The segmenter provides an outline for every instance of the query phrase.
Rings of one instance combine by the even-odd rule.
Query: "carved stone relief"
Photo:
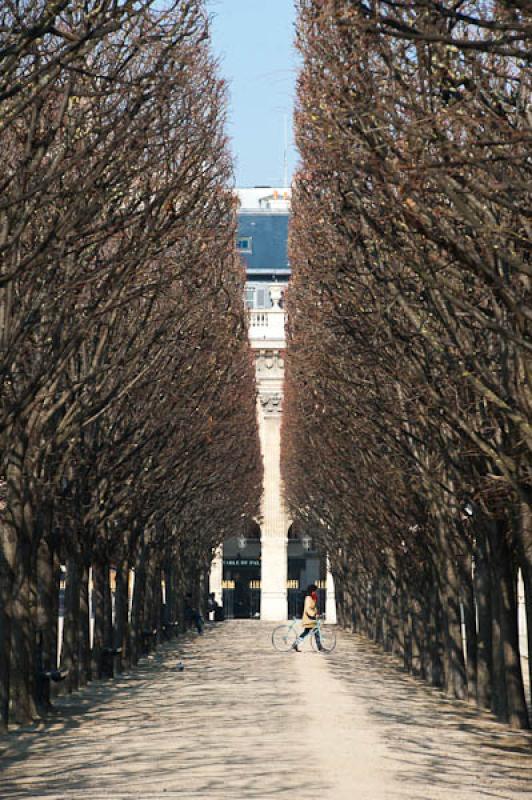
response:
[[[270,416],[282,413],[282,395],[279,393],[261,393],[259,396],[260,402],[265,416]]]
[[[275,375],[278,376],[282,376],[284,369],[284,362],[281,350],[260,350],[256,352],[256,372],[258,376],[266,376],[271,377]]]

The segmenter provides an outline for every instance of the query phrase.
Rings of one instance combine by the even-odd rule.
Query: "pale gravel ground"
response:
[[[328,800],[532,800],[532,739],[511,731],[465,705],[445,700],[442,695],[404,674],[391,658],[359,638],[340,632],[337,650],[329,656],[311,652],[280,654],[272,650],[270,640],[271,624],[243,621],[211,627],[202,638],[188,637],[170,644],[134,672],[111,683],[101,683],[58,703],[58,712],[47,725],[11,734],[0,742],[0,800],[47,798],[51,800],[154,800],[158,798],[221,800],[266,800],[273,798],[300,800],[313,797]],[[180,659],[186,665],[182,674],[174,669]]]

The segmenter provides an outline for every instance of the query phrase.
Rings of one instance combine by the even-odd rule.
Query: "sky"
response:
[[[229,133],[235,164],[235,183],[239,187],[284,185],[284,164],[285,138],[288,140],[288,176],[290,180],[297,158],[293,141],[292,120],[297,70],[297,56],[293,46],[295,15],[293,0],[207,0],[207,7],[213,18],[212,29],[213,49],[220,62],[220,69],[229,86]],[[289,134],[285,137],[285,123]]]

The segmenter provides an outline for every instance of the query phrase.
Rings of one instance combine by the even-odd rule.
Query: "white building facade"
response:
[[[281,426],[284,378],[285,324],[283,298],[290,274],[287,252],[288,225],[290,210],[290,189],[266,187],[238,190],[240,203],[237,248],[247,265],[246,303],[249,310],[249,336],[255,359],[258,395],[257,410],[261,447],[264,464],[264,485],[260,521],[251,521],[219,549],[212,566],[210,588],[224,606],[226,617],[255,618],[272,621],[284,620],[299,613],[305,588],[308,583],[316,583],[320,588],[321,604],[329,622],[336,622],[333,579],[327,568],[324,554],[313,551],[311,536],[296,536],[284,502],[281,475]]]

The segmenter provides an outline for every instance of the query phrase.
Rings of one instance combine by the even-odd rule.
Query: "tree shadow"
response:
[[[243,623],[228,623],[208,629],[203,637],[188,636],[165,644],[155,655],[144,659],[135,670],[110,682],[92,684],[79,694],[59,699],[55,713],[45,722],[13,732],[3,739],[1,800],[17,798],[91,798],[209,797],[239,800],[304,796],[312,789],[312,781],[301,777],[305,755],[300,730],[301,715],[291,701],[297,689],[297,677],[287,658],[267,648],[259,659],[253,651],[251,630]],[[263,626],[259,638],[267,638],[270,626]],[[259,634],[258,623],[252,622],[252,631]],[[178,661],[184,664],[183,672],[177,669]]]
[[[340,631],[337,650],[329,658],[328,665],[333,675],[349,688],[349,693],[361,700],[384,741],[393,761],[393,766],[409,800],[423,800],[452,797],[469,789],[471,797],[500,798],[504,800],[532,796],[532,735],[526,732],[515,731],[497,722],[493,716],[467,703],[447,698],[441,690],[429,686],[405,672],[391,655],[383,652],[380,647],[359,636]]]
[[[316,794],[318,779],[320,796],[334,798],[334,774],[328,784],[308,770],[307,736],[311,725],[319,743],[319,730],[301,706],[300,672],[292,655],[275,652],[270,645],[271,624],[239,621],[207,628],[204,638],[190,635],[166,644],[132,671],[111,682],[96,683],[74,696],[61,698],[49,720],[14,732],[0,741],[2,774],[0,793],[2,800],[79,800],[102,800],[106,798],[222,798],[229,800],[267,800],[271,798],[298,798]],[[470,799],[515,800],[529,796],[532,783],[532,738],[499,725],[490,714],[449,698],[402,671],[393,657],[361,638],[339,631],[336,652],[323,656],[309,653],[307,657],[322,659],[346,697],[367,713],[373,729],[385,744],[397,790],[388,800],[427,800]]]

